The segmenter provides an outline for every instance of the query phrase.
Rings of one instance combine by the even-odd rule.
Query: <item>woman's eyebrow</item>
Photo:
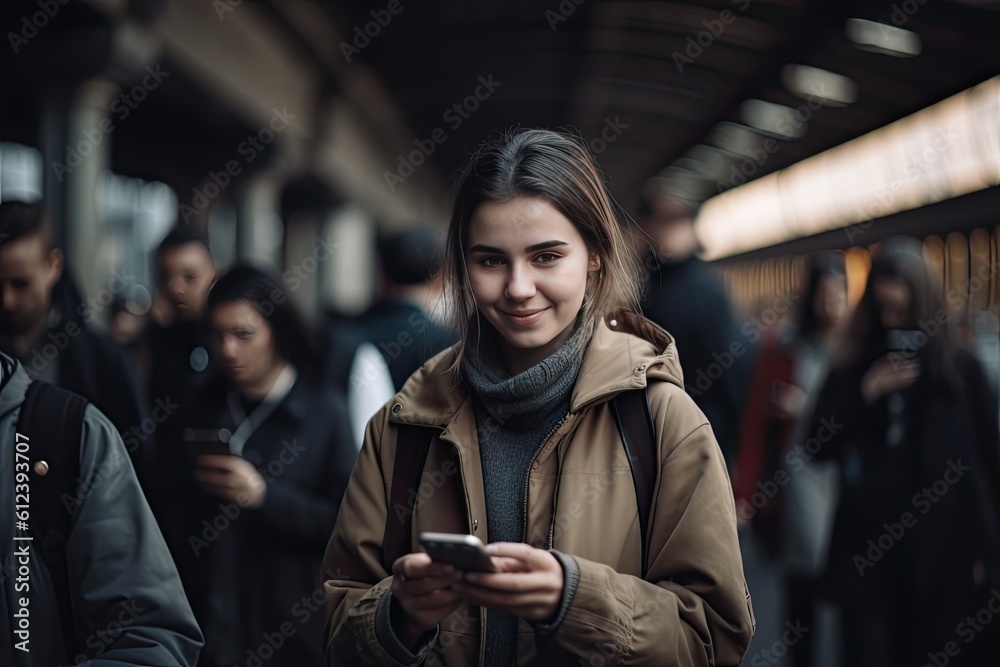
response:
[[[569,245],[566,241],[552,240],[528,246],[524,250],[525,254],[564,245]],[[471,247],[468,252],[476,252],[496,254],[505,254],[505,251],[499,248],[478,244]]]

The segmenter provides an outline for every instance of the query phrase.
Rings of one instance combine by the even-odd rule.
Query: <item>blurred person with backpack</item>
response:
[[[6,619],[0,629],[0,664],[12,667],[47,667],[68,664],[175,665],[194,667],[203,641],[169,553],[144,498],[123,443],[111,422],[83,398],[29,377],[16,360],[0,352],[0,572],[0,618]]]

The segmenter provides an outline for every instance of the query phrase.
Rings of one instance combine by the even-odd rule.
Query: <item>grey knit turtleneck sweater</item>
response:
[[[593,324],[578,327],[571,338],[558,350],[534,366],[512,377],[506,372],[496,344],[485,331],[476,353],[468,355],[463,359],[462,374],[471,390],[475,410],[485,490],[489,542],[520,542],[524,540],[524,490],[530,464],[545,438],[568,413],[570,396],[582,363],[582,357],[593,331]],[[516,656],[517,617],[506,613],[488,610],[486,629],[486,666],[507,667],[514,664]]]

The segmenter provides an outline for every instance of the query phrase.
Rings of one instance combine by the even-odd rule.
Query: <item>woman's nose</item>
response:
[[[532,273],[529,268],[515,264],[511,268],[505,291],[505,295],[508,299],[516,301],[522,301],[532,297],[536,292]]]

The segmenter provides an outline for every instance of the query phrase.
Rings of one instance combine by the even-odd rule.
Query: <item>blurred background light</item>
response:
[[[846,36],[860,49],[878,52],[897,57],[905,58],[919,55],[922,51],[922,42],[919,36],[912,32],[881,21],[877,22],[863,19],[851,18],[846,22]]]
[[[789,64],[783,68],[781,76],[783,85],[792,93],[804,99],[821,101],[825,106],[846,106],[857,100],[857,85],[852,79],[829,71],[809,66],[794,64]]]
[[[740,108],[741,117],[746,124],[768,134],[781,139],[797,139],[804,135],[807,125],[806,121],[796,117],[796,110],[786,106],[752,98],[743,103]]]

